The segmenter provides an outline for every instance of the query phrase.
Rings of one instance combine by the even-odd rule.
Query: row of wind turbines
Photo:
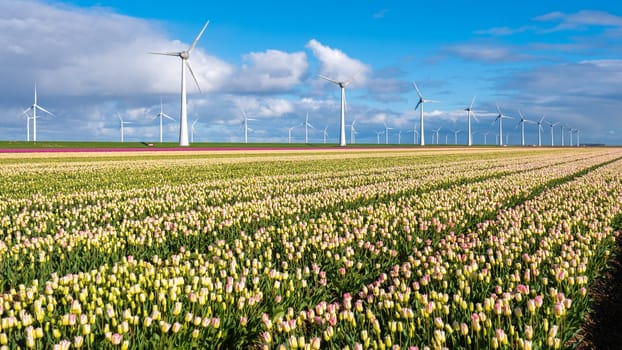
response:
[[[204,25],[191,44],[186,50],[174,52],[150,52],[150,54],[177,57],[181,59],[181,101],[179,137],[179,146],[186,147],[193,141],[196,130],[195,126],[198,120],[193,121],[191,128],[190,141],[188,132],[186,70],[188,69],[200,93],[201,88],[190,63],[190,56],[209,24],[208,20]],[[334,84],[340,88],[341,101],[339,139],[339,146],[346,147],[346,87],[352,83],[358,72],[346,80],[338,80],[321,75],[319,77]],[[415,134],[419,134],[419,146],[425,146],[424,109],[425,103],[433,103],[438,101],[424,98],[417,84],[412,82],[419,99],[414,109],[420,111],[419,132],[413,127],[413,141]],[[33,121],[33,141],[36,141],[36,135],[37,110],[55,116],[37,103],[37,93],[35,84],[34,104],[22,112],[26,116],[27,126],[27,141],[30,141],[30,121]],[[527,120],[519,110],[521,130],[521,146],[525,145],[524,133],[525,129],[525,123],[533,123],[538,125],[538,146],[542,146],[541,134],[544,115],[537,121]],[[473,108],[475,98],[474,96],[469,106],[464,109],[467,113],[467,146],[473,145],[472,118],[476,118]],[[574,132],[577,136],[577,145],[579,145],[579,136],[580,130],[571,128],[560,122],[547,122],[551,129],[551,146],[554,146],[554,138],[553,129],[558,125],[562,131],[561,145],[564,146],[564,128],[568,128],[571,139]],[[499,130],[498,145],[503,147],[503,119],[514,119],[502,113],[501,109],[497,103],[497,115],[493,123],[498,122]],[[161,99],[160,112],[156,115],[159,119],[160,135],[160,142],[162,142],[163,134],[163,119],[176,120],[163,111]],[[253,130],[248,127],[248,122],[255,120],[247,117],[246,111],[242,111],[243,116],[244,142],[248,143],[248,131]],[[124,127],[133,122],[123,120],[121,116],[117,114],[120,125],[121,141],[124,142]],[[308,112],[305,121],[305,144],[309,139],[309,128],[314,128],[309,122]],[[350,143],[355,143],[356,128],[355,130],[356,119],[350,125]],[[386,144],[389,140],[389,127],[385,124],[384,132]],[[291,143],[291,132],[296,127],[289,127],[288,132],[288,143]],[[324,143],[326,143],[327,133],[327,128],[323,128]],[[437,144],[440,128],[435,130],[432,136],[436,135]],[[455,131],[454,136],[456,143],[459,131]],[[377,140],[379,144],[381,133],[377,132]],[[28,115],[27,111],[32,111],[32,116]],[[397,138],[402,138],[400,132]]]

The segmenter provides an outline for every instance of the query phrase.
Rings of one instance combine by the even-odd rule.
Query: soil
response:
[[[589,294],[593,302],[591,311],[587,314],[584,325],[576,339],[578,342],[576,349],[582,350],[595,349],[607,349],[618,350],[622,349],[622,239],[618,239],[618,245],[617,254],[612,260],[606,273],[600,278],[594,281],[593,286],[589,289]]]

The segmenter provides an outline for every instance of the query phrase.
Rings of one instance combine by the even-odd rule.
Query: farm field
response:
[[[263,349],[442,349],[561,349],[573,343],[589,308],[588,290],[615,252],[622,214],[622,148],[540,149],[476,149],[357,150],[177,152],[54,153],[0,154],[0,344],[1,348],[65,349]]]

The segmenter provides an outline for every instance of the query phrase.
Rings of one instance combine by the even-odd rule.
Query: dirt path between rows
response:
[[[589,289],[589,294],[593,301],[592,310],[586,317],[584,325],[577,337],[579,343],[576,349],[582,350],[595,349],[605,349],[618,350],[622,349],[622,238],[618,239],[617,255],[611,261],[608,269],[602,277],[595,280],[593,286]]]

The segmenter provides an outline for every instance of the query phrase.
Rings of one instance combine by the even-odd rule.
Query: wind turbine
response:
[[[398,130],[398,145],[401,144],[401,136],[402,130]]]
[[[543,130],[542,126],[542,122],[543,122],[545,116],[543,114],[542,116],[538,122],[537,121],[538,131],[538,146],[540,147],[542,146],[541,137],[541,131]]]
[[[160,134],[160,143],[164,142],[163,141],[163,118],[166,118],[174,121],[176,120],[163,112],[163,106],[162,99],[161,97],[160,112],[155,116],[158,117],[159,117],[160,121],[159,120]]]
[[[458,134],[462,131],[458,129],[456,130],[452,130],[452,131],[454,135],[454,144],[456,144],[457,146],[458,140]]]
[[[434,130],[433,129],[433,134],[436,134],[436,142],[437,146],[439,143],[439,133],[441,129],[441,127],[438,128]]]
[[[26,124],[27,138],[27,142],[30,142],[30,121],[32,118],[25,112],[27,111],[22,111],[22,114],[25,116],[26,120]]]
[[[389,142],[389,130],[393,130],[395,128],[392,128],[388,127],[386,123],[384,123],[385,129],[385,144],[388,144]]]
[[[427,102],[438,102],[434,100],[429,100],[424,98],[415,82],[413,82],[413,86],[414,86],[419,97],[419,100],[415,108],[415,112],[419,106],[421,106],[420,111],[420,133],[421,137],[420,141],[420,145],[423,146],[425,145],[424,136],[424,104]],[[438,144],[438,139],[437,142]]]
[[[413,126],[413,144],[416,144],[416,137],[415,135],[419,136],[419,132],[417,130],[417,126],[415,123]]]
[[[243,123],[244,133],[244,143],[248,143],[248,130],[253,130],[248,128],[248,121],[254,121],[257,119],[248,118],[246,113],[243,109],[242,111],[243,117],[242,125]]]
[[[117,116],[120,122],[120,126],[121,140],[122,144],[124,141],[124,125],[128,124],[132,124],[132,122],[126,121],[124,121],[121,117],[119,113],[117,113]]]
[[[355,128],[356,118],[350,125],[350,142],[351,144],[355,144],[355,136],[357,132]]]
[[[385,132],[383,131],[376,131],[377,139],[377,144],[380,144],[380,135],[381,135]]]
[[[315,129],[309,122],[309,115],[307,111],[305,122],[304,121],[305,129],[305,144],[308,144],[308,129],[309,127],[313,129]]]
[[[564,124],[560,124],[561,132],[561,147],[564,147],[564,132],[565,126]]]
[[[294,127],[289,127],[288,130],[288,144],[291,144],[291,134],[292,130],[297,126],[292,126]]]
[[[508,119],[512,119],[512,117],[507,116],[502,113],[500,108],[498,104],[497,105],[498,115],[493,122],[498,120],[499,122],[499,146],[503,146],[503,128],[502,121],[504,118]]]
[[[568,128],[569,138],[569,146],[572,147],[573,145],[573,135],[574,129],[572,128]]]
[[[548,125],[549,123],[550,128],[551,142],[551,146],[554,147],[554,127],[561,123],[558,122],[554,123],[552,123],[547,121]]]
[[[487,145],[487,136],[490,132],[491,131],[486,131],[488,132],[483,133],[484,137],[484,144]]]
[[[472,137],[471,120],[471,116],[472,114],[474,118],[476,116],[473,112],[473,105],[476,97],[475,95],[472,99],[471,104],[466,108],[463,110],[467,111],[468,123],[468,137],[467,144],[468,146],[472,146]]]
[[[29,134],[29,117],[26,113],[32,109],[32,117],[30,117],[33,121],[33,142],[37,142],[37,123],[36,125],[37,117],[37,109],[52,116],[56,116],[50,112],[37,104],[37,91],[36,84],[35,82],[34,91],[34,104],[29,107],[22,112],[27,115],[27,130],[28,136]],[[29,142],[29,136],[27,137]]]
[[[528,122],[533,123],[533,121],[527,119],[523,116],[521,111],[519,109],[518,111],[520,116],[520,120],[519,123],[521,126],[521,146],[525,146],[525,122]]]
[[[579,147],[580,147],[580,129],[576,128],[578,129],[575,129],[576,137],[576,146]]]
[[[156,52],[151,52],[151,54],[179,57],[181,60],[181,101],[180,124],[179,146],[189,146],[188,137],[187,105],[187,99],[185,71],[186,67],[191,74],[200,92],[202,92],[197,79],[191,67],[189,59],[190,58],[190,54],[195,47],[198,41],[204,32],[210,22],[208,20],[187,50],[176,52],[166,52],[162,53]]]
[[[323,130],[323,143],[326,144],[326,139],[328,134],[327,133],[327,128],[329,127],[325,127]]]
[[[199,119],[196,119],[192,122],[191,127],[191,142],[194,142],[194,135],[196,134],[196,130],[195,126]]]
[[[346,96],[345,92],[345,88],[352,82],[355,77],[359,72],[356,72],[348,81],[338,81],[319,74],[319,77],[330,82],[335,84],[339,86],[341,91],[341,107],[340,128],[339,145],[343,147],[346,146],[345,125]]]

